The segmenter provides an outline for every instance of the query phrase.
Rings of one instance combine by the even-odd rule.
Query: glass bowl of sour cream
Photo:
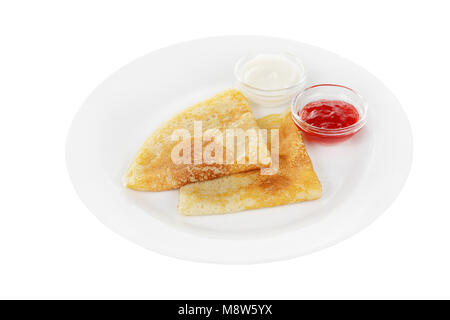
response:
[[[306,80],[306,73],[302,61],[296,56],[290,53],[260,53],[256,54],[250,54],[239,59],[235,65],[235,76],[237,80],[239,89],[249,100],[258,105],[264,107],[275,107],[290,103],[294,96],[299,92],[305,88]]]

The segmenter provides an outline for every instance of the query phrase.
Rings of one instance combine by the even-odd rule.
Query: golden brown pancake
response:
[[[280,154],[279,161],[279,172],[274,175],[261,175],[259,170],[231,175],[213,180],[185,185],[180,190],[178,209],[181,214],[188,215],[220,214],[281,205],[308,200],[320,199],[322,192],[321,185],[314,170],[310,159],[305,148],[301,134],[292,121],[290,113],[285,113],[281,115],[271,115],[258,120],[259,127],[270,129],[279,127]]]
[[[189,183],[208,180],[224,176],[256,169],[269,163],[261,163],[259,157],[255,164],[240,164],[236,163],[230,164],[226,163],[218,164],[194,163],[192,154],[192,163],[188,164],[182,163],[175,164],[172,160],[171,155],[173,148],[180,142],[172,140],[171,135],[176,129],[187,129],[192,136],[192,144],[193,146],[194,121],[202,121],[203,132],[208,129],[215,128],[220,130],[238,128],[245,130],[252,129],[260,129],[249,107],[247,99],[237,90],[229,89],[206,100],[198,103],[186,109],[173,117],[162,125],[148,137],[127,170],[124,180],[125,185],[131,189],[147,191],[158,191],[178,188]]]

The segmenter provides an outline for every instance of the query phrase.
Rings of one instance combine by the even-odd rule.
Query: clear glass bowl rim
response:
[[[327,84],[320,84],[314,85],[304,89],[295,96],[292,101],[291,106],[291,114],[294,121],[299,126],[306,131],[334,136],[348,134],[356,131],[362,128],[365,124],[367,120],[367,113],[368,105],[365,99],[358,93],[354,90],[346,86],[337,84],[325,83]],[[352,92],[361,102],[361,106],[362,112],[358,110],[359,116],[359,120],[352,125],[343,128],[335,129],[319,128],[321,127],[314,126],[302,120],[297,109],[298,102],[308,90],[321,87],[336,87],[348,90]]]

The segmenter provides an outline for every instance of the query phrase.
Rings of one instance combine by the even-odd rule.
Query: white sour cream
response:
[[[252,87],[263,90],[277,90],[289,88],[299,83],[304,75],[300,69],[299,65],[291,61],[282,55],[274,54],[259,54],[254,57],[245,63],[240,70],[242,81],[246,84]]]

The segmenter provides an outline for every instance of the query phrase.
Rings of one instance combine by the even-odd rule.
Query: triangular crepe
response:
[[[124,178],[124,184],[131,189],[147,191],[158,191],[178,188],[189,183],[208,180],[232,174],[256,169],[270,164],[270,156],[269,163],[263,163],[259,157],[253,165],[248,162],[239,165],[237,160],[232,164],[225,162],[221,164],[194,163],[194,152],[190,155],[191,164],[181,163],[174,163],[172,155],[174,148],[180,141],[172,141],[172,134],[177,130],[187,130],[192,136],[192,147],[194,143],[194,121],[202,121],[202,132],[208,129],[216,128],[220,130],[239,128],[245,130],[252,129],[259,130],[258,125],[249,107],[247,99],[237,90],[229,89],[206,100],[189,107],[161,125],[154,133],[149,136],[138,152],[134,160],[129,167]],[[223,148],[225,149],[225,142]]]
[[[209,181],[190,184],[180,188],[178,209],[181,214],[186,215],[222,214],[251,209],[269,207],[320,198],[322,193],[321,185],[315,173],[310,159],[306,151],[301,134],[292,121],[290,113],[279,115],[271,115],[258,120],[259,127],[268,129],[279,128],[279,172],[274,175],[261,175],[260,170],[236,174]]]

